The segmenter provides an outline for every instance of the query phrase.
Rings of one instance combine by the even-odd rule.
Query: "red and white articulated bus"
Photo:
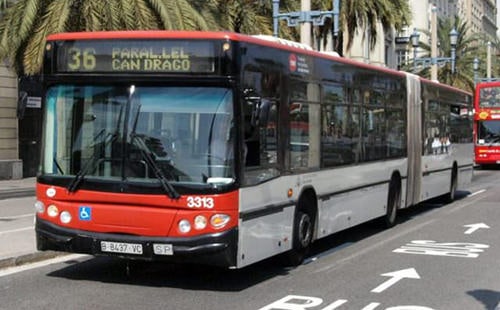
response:
[[[38,250],[54,250],[176,263],[193,263],[240,268],[279,254],[290,264],[300,264],[314,241],[378,217],[390,227],[396,223],[397,211],[433,197],[444,195],[453,200],[457,189],[466,187],[472,178],[472,97],[469,93],[423,79],[411,74],[368,65],[311,50],[301,45],[280,40],[223,32],[132,31],[128,32],[64,33],[49,36],[45,48],[43,80],[44,131],[40,173],[37,177],[36,236]]]
[[[475,163],[479,165],[495,165],[500,164],[500,81],[494,81],[492,82],[481,82],[476,84],[474,98],[474,145]]]

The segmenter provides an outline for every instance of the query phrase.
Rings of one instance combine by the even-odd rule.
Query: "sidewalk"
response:
[[[0,230],[0,269],[17,266],[59,256],[66,253],[59,252],[47,251],[42,252],[36,250],[35,233],[33,225],[33,217],[9,215],[2,215],[0,212],[0,222],[2,226]],[[35,189],[36,177],[16,180],[0,180],[0,208],[10,208],[3,210],[8,210],[12,209],[12,204],[18,203],[15,198],[35,197]],[[29,211],[22,211],[28,214],[35,211],[30,204]]]

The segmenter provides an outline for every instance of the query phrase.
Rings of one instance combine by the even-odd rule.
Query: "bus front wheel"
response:
[[[285,264],[289,266],[296,266],[301,264],[306,256],[312,241],[313,229],[313,221],[310,214],[301,210],[298,210],[295,215],[293,229],[293,233],[292,248],[285,256]]]

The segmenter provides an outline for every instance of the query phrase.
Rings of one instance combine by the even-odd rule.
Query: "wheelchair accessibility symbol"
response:
[[[91,207],[87,206],[80,206],[79,209],[79,219],[82,221],[90,221],[91,219]]]

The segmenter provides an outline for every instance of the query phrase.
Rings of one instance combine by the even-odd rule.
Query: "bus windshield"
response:
[[[46,125],[44,129],[44,140],[42,164],[42,173],[57,176],[73,176],[73,187],[80,178],[93,179],[108,179],[169,184],[179,182],[196,183],[228,184],[234,182],[234,136],[233,97],[231,89],[211,87],[153,87],[129,85],[119,86],[100,86],[59,85],[49,88],[46,97]]]
[[[491,145],[496,144],[500,144],[500,122],[496,120],[487,120],[485,121],[478,121],[477,131],[478,140],[478,144],[487,144]]]

